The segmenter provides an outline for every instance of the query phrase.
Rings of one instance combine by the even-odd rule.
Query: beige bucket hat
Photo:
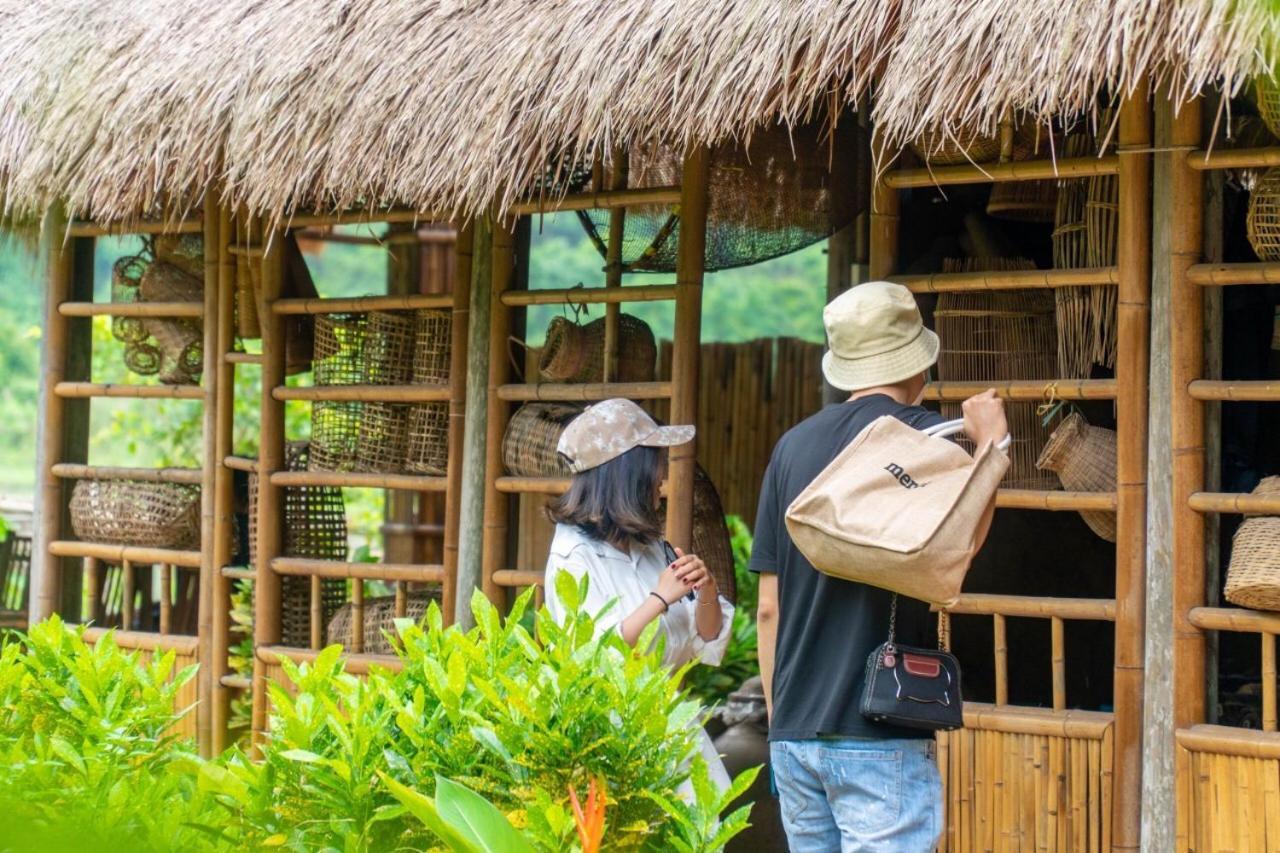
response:
[[[924,327],[914,296],[902,285],[884,281],[875,281],[854,286],[830,302],[824,309],[823,318],[828,340],[828,350],[823,359],[823,372],[828,382],[837,389],[852,391],[899,382],[923,372],[937,361],[940,344],[935,333]]]
[[[638,446],[655,447],[677,446],[691,441],[695,435],[696,428],[691,425],[679,426],[660,426],[636,403],[628,399],[615,398],[600,402],[589,407],[566,427],[557,444],[557,451],[568,461],[571,472],[578,473],[594,468],[609,461]]]

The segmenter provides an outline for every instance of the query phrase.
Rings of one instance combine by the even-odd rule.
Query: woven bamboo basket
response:
[[[314,353],[314,380],[316,385],[342,385],[361,384],[364,376],[363,354],[367,323],[365,314],[321,314],[316,317]],[[308,464],[312,470],[335,471],[352,471],[356,466],[363,403],[357,402],[317,402],[312,405],[311,445]]]
[[[446,474],[449,449],[449,404],[442,402],[414,404],[410,410],[407,427],[407,458],[405,466],[411,472],[438,475]],[[450,380],[452,319],[448,312],[425,309],[416,312],[416,321],[412,381],[416,384],[448,384]]]
[[[1060,181],[1055,205],[1054,228],[1052,235],[1054,266],[1058,268],[1082,268],[1087,266],[1088,248],[1088,238],[1086,222],[1086,208],[1088,192],[1088,179],[1067,179]],[[1068,137],[1065,148],[1065,157],[1072,158],[1087,156],[1092,142],[1091,137],[1081,132]]]
[[[507,472],[513,476],[544,477],[571,477],[571,472],[556,450],[560,436],[569,423],[584,410],[585,406],[567,403],[530,402],[521,406],[511,418],[503,442],[503,460]]]
[[[1262,174],[1250,196],[1247,217],[1247,232],[1249,241],[1259,259],[1265,261],[1280,260],[1280,168],[1271,168]]]
[[[1262,516],[1249,514],[1234,535],[1225,588],[1225,597],[1232,603],[1243,607],[1266,610],[1280,610],[1280,516]],[[1280,476],[1272,476],[1263,479],[1251,494],[1260,496],[1280,498]]]
[[[942,381],[994,381],[1020,379],[1053,379],[1056,366],[1056,339],[1053,296],[1042,290],[940,293],[934,314],[936,327],[942,346],[936,372]],[[1036,414],[1034,403],[1009,402],[1006,409],[1013,440],[1009,452],[1011,464],[1003,485],[1009,488],[1051,489],[1057,486],[1054,476],[1038,470],[1035,463],[1048,437]],[[1035,265],[1023,258],[977,258],[947,261],[943,267],[946,272],[1030,269]],[[941,412],[949,418],[961,417],[960,403],[943,403]]]
[[[993,184],[986,210],[988,216],[1009,220],[1040,223],[1051,223],[1055,221],[1058,189],[1056,180],[1036,181],[998,182]]]
[[[415,320],[413,312],[370,312],[367,319],[363,355],[363,383],[373,385],[406,385],[412,377],[414,362]],[[409,404],[380,402],[365,403],[360,423],[355,466],[358,471],[378,473],[394,473],[404,470],[408,453]]]
[[[199,321],[188,319],[148,318],[142,321],[143,326],[156,342],[162,355],[159,377],[162,382],[169,384],[198,384],[202,370],[202,327]],[[201,302],[203,295],[203,281],[175,265],[159,261],[150,264],[140,280],[138,294],[142,302]]]
[[[555,317],[549,325],[539,363],[539,372],[545,381],[572,383],[601,382],[604,377],[604,348],[605,320],[601,317],[582,326],[564,317]],[[652,330],[643,320],[627,314],[620,314],[618,320],[618,366],[614,382],[644,382],[653,381],[656,361],[656,344]]]
[[[1273,135],[1280,138],[1280,81],[1270,74],[1265,74],[1257,78],[1255,87],[1257,107],[1262,120]]]
[[[716,581],[719,592],[732,603],[736,603],[736,581],[731,539],[719,493],[710,477],[702,467],[698,465],[695,479],[693,517],[693,551],[705,562]]]
[[[200,543],[200,490],[198,486],[121,480],[102,480],[86,479],[77,481],[72,491],[70,510],[72,528],[79,539],[90,542],[182,550],[198,548]]]
[[[394,654],[393,644],[387,641],[386,633],[395,634],[395,596],[381,596],[367,599],[363,602],[363,652],[370,654]],[[355,606],[349,602],[340,607],[328,622],[327,642],[340,644],[350,650],[353,640],[352,630]],[[411,590],[407,596],[405,617],[419,623],[424,617],[432,601],[440,602],[440,590]]]
[[[280,521],[283,531],[282,554],[286,556],[341,561],[346,559],[348,550],[348,533],[342,488],[313,486],[283,488],[283,515]],[[292,647],[308,647],[310,643],[310,578],[286,575],[281,579],[282,623],[282,643]],[[342,579],[321,579],[321,605],[326,623],[346,599],[346,582]],[[249,476],[249,562],[256,565],[257,495],[256,475]],[[308,442],[290,442],[285,449],[287,470],[307,470],[309,447]]]
[[[1112,430],[1089,425],[1079,413],[1073,412],[1058,425],[1044,447],[1036,466],[1056,473],[1064,488],[1073,491],[1113,492],[1116,488],[1116,433]],[[1089,527],[1105,541],[1116,542],[1116,513],[1100,511],[1081,511],[1080,515]]]
[[[981,134],[971,130],[947,132],[939,128],[927,132],[909,146],[915,154],[930,165],[953,165],[971,163],[985,163],[997,159],[1000,154],[1000,142],[997,136]]]

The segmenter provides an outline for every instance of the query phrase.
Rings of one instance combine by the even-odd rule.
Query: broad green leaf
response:
[[[294,761],[305,763],[316,763],[322,760],[321,756],[313,752],[302,749],[289,749],[278,754],[282,757]]]
[[[560,569],[555,572],[554,586],[560,602],[568,613],[573,614],[579,610],[582,600],[579,596],[579,587],[572,574],[566,570]]]
[[[379,776],[392,794],[403,805],[455,853],[488,853],[485,849],[479,846],[442,817],[435,803],[431,798],[396,781],[380,771]]]
[[[475,792],[446,778],[438,776],[436,782],[436,802],[441,817],[464,833],[486,853],[534,853],[533,848],[496,807]]]

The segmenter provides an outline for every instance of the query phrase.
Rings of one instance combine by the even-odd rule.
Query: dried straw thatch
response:
[[[218,176],[232,199],[273,214],[365,204],[399,204],[468,214],[528,193],[549,164],[570,155],[586,159],[624,143],[686,144],[740,138],[777,121],[793,124],[864,95],[875,82],[875,118],[893,143],[906,142],[928,127],[993,126],[1013,108],[1038,116],[1092,111],[1099,93],[1126,94],[1146,79],[1169,82],[1183,95],[1222,79],[1232,88],[1271,64],[1277,27],[1266,3],[1229,0],[807,0],[688,2],[677,0],[309,0],[129,0],[0,0],[0,188],[11,213],[31,214],[59,197],[75,212],[106,219],[132,217],[161,203],[193,206]]]

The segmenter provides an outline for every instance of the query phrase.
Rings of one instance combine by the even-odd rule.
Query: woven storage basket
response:
[[[989,216],[1009,220],[1042,223],[1051,223],[1055,221],[1058,189],[1056,180],[1038,181],[997,182],[993,184],[986,210]]]
[[[370,312],[367,319],[363,355],[363,383],[373,385],[406,385],[412,377],[414,360],[415,325],[413,312]],[[360,425],[356,457],[356,470],[377,473],[393,473],[404,470],[408,449],[409,404],[380,402],[365,403]]]
[[[545,381],[572,383],[603,382],[605,319],[599,318],[582,326],[564,317],[555,317],[548,327],[539,363],[539,372]],[[618,367],[614,382],[645,382],[653,380],[656,360],[656,345],[653,333],[647,323],[631,315],[620,314],[618,320]]]
[[[503,443],[503,459],[506,470],[511,476],[542,477],[571,477],[571,472],[556,450],[560,436],[569,423],[584,410],[585,406],[567,403],[530,402],[521,406],[510,419]]]
[[[1280,260],[1280,168],[1272,168],[1264,172],[1252,191],[1249,202],[1247,218],[1247,230],[1249,242],[1260,260],[1267,261]]]
[[[1256,81],[1256,100],[1259,113],[1263,121],[1274,136],[1280,138],[1280,83],[1270,73],[1258,77]]]
[[[146,318],[142,322],[145,329],[155,340],[162,354],[159,376],[161,381],[170,384],[197,384],[200,378],[202,367],[202,326],[197,320],[185,319]],[[174,264],[157,261],[150,264],[140,280],[138,292],[141,302],[200,302],[203,297],[203,282]]]
[[[410,410],[407,428],[407,458],[405,467],[412,472],[438,475],[446,474],[449,448],[449,404],[444,402],[414,404]],[[412,380],[414,384],[446,384],[450,383],[452,322],[450,313],[424,309],[416,312],[416,321]]]
[[[282,554],[286,556],[341,561],[346,560],[348,549],[348,534],[343,493],[341,487],[293,486],[283,488],[283,516],[279,521],[283,531]],[[282,623],[282,643],[292,647],[308,647],[310,643],[310,578],[297,576],[286,576],[281,579]],[[321,579],[322,611],[326,622],[346,599],[346,582],[342,579]],[[256,564],[257,518],[257,475],[249,476],[249,534],[250,564]],[[290,442],[285,449],[287,470],[307,470],[309,447],[307,442]]]
[[[940,293],[934,313],[936,329],[942,344],[936,372],[942,381],[993,381],[1021,379],[1053,379],[1056,366],[1056,338],[1053,296],[1044,290]],[[1035,403],[1011,402],[1005,407],[1013,440],[1009,452],[1011,464],[1003,484],[1006,488],[1049,489],[1056,487],[1054,475],[1037,470],[1036,462],[1048,436],[1035,413]],[[980,258],[946,261],[945,272],[1030,269],[1035,267],[1029,260],[1012,258]],[[961,417],[960,403],[944,403],[940,409],[947,418]]]
[[[391,654],[395,651],[384,635],[384,631],[395,635],[395,595],[365,599],[363,617],[364,632],[362,653],[375,654]],[[352,645],[352,623],[354,615],[354,605],[349,601],[336,611],[328,623],[327,642],[341,644],[350,651]],[[434,590],[414,590],[407,594],[405,617],[419,623],[425,615],[431,602],[440,600],[440,591]]]
[[[314,379],[316,386],[361,384],[364,375],[363,354],[367,317],[363,314],[321,314],[316,317],[314,353]],[[313,470],[348,471],[355,469],[363,404],[359,402],[317,402],[312,405],[311,441],[308,466]]]
[[[941,129],[935,129],[926,132],[910,146],[915,154],[930,165],[953,165],[971,163],[985,163],[997,159],[1000,153],[1000,142],[998,136],[989,136],[966,130],[956,131],[948,133]]]
[[[1250,515],[1241,524],[1234,537],[1225,588],[1225,597],[1232,603],[1243,607],[1266,610],[1280,610],[1280,516],[1266,516]],[[1280,476],[1272,476],[1263,479],[1251,494],[1260,496],[1280,497]]]
[[[198,548],[200,543],[200,490],[198,486],[121,480],[77,480],[70,502],[71,523],[76,536],[82,541],[143,547],[186,549]]]
[[[1075,491],[1112,492],[1116,489],[1116,433],[1112,430],[1089,425],[1081,415],[1073,412],[1059,424],[1050,437],[1037,462],[1038,467],[1056,473],[1065,489]],[[1099,511],[1080,511],[1081,517],[1096,534],[1110,542],[1116,542],[1116,513]]]
[[[693,519],[693,550],[705,562],[716,581],[719,592],[732,603],[736,603],[736,581],[731,536],[728,529],[722,504],[717,490],[710,476],[698,465],[695,481]]]

